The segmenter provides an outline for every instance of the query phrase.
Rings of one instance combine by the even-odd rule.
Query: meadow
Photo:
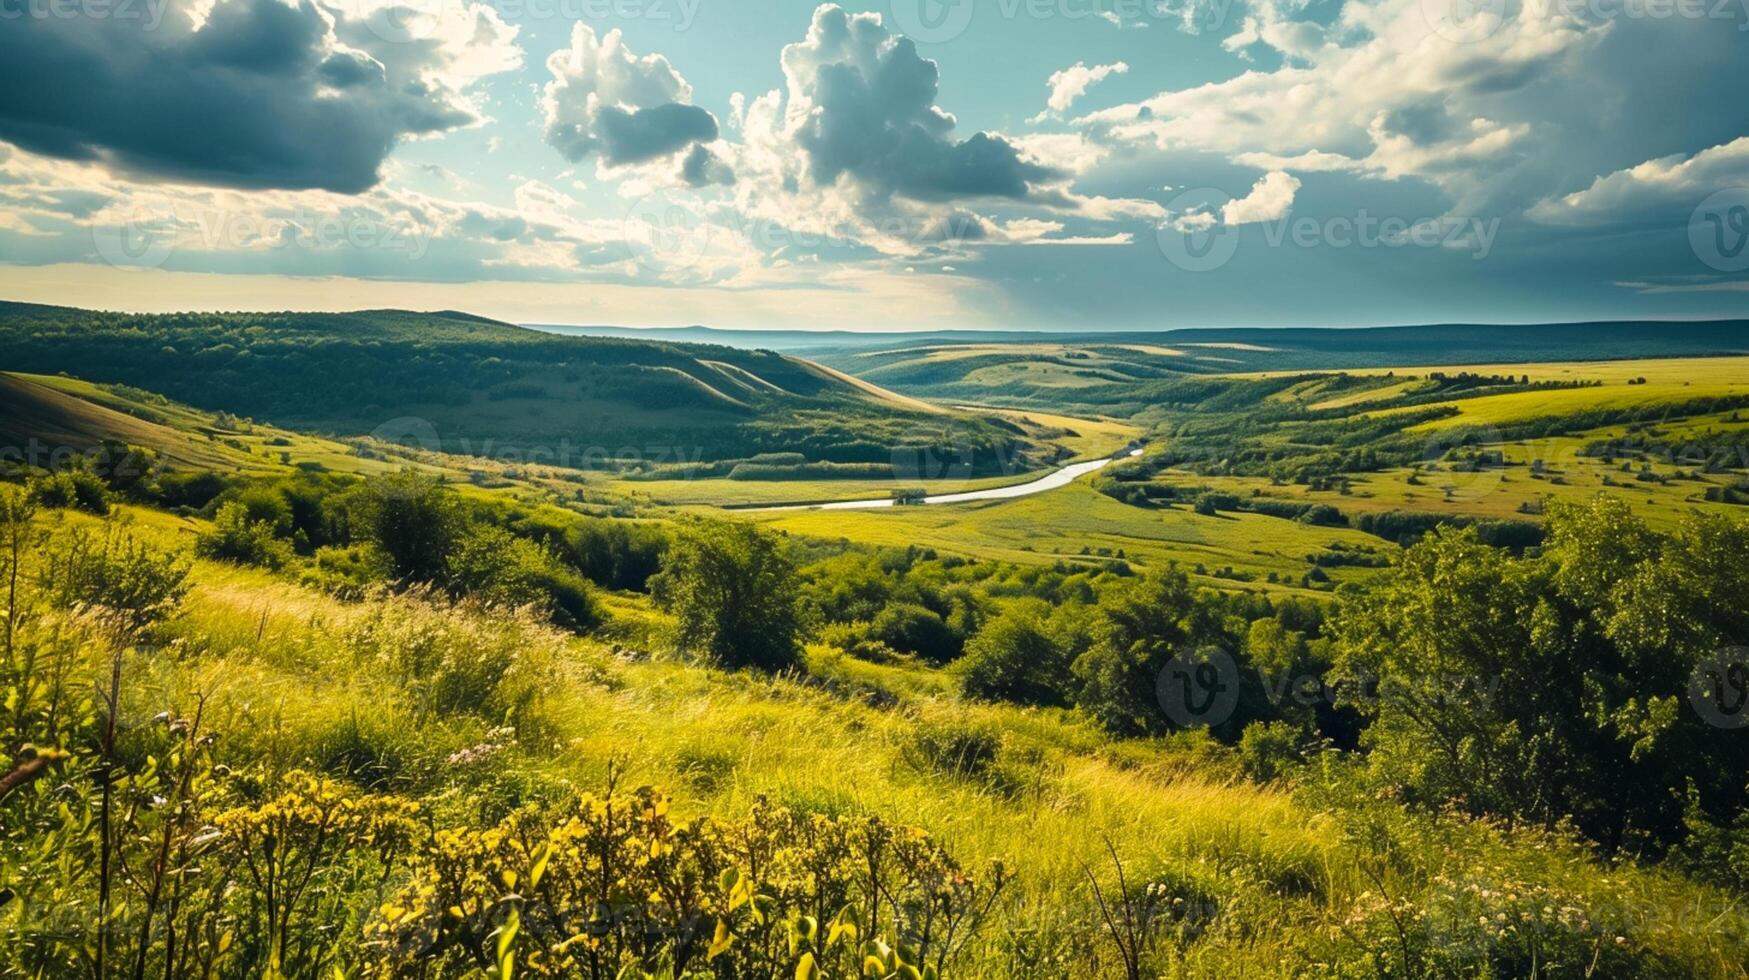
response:
[[[0,975],[184,977],[968,977],[1749,977],[1749,760],[1738,732],[1707,722],[1690,684],[1749,629],[1744,358],[1677,360],[1182,375],[1123,382],[1135,412],[1077,414],[1074,400],[998,408],[897,402],[853,413],[863,435],[932,418],[944,439],[863,447],[876,464],[1006,459],[1000,473],[917,465],[903,476],[817,470],[832,459],[725,456],[698,472],[665,473],[634,461],[583,470],[252,419],[131,387],[52,374],[0,374],[0,444],[61,446],[57,458],[0,462],[0,584],[8,594],[0,715]],[[1066,487],[1015,500],[859,512],[725,507],[1006,485],[1068,461],[1107,458],[1140,442],[1145,450]],[[1169,681],[1216,672],[1225,713],[1184,718]],[[785,401],[749,425],[803,425],[822,404]],[[1282,353],[1201,347],[1195,358]],[[1177,356],[1141,342],[1122,356]],[[935,358],[966,369],[983,351]]]

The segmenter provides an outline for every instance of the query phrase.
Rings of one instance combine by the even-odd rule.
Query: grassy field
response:
[[[633,501],[659,507],[703,505],[718,507],[754,506],[889,498],[896,489],[922,489],[933,495],[971,491],[1024,483],[1050,472],[1050,468],[1018,472],[1009,476],[938,479],[883,479],[749,480],[703,477],[670,480],[624,479],[602,476],[591,482]],[[1038,440],[1064,448],[1064,463],[1110,457],[1140,437],[1145,430],[1140,426],[1108,419],[1087,419],[1046,413],[965,406],[961,409],[1020,424]]]
[[[145,652],[131,656],[122,723],[137,726],[163,708],[204,696],[205,730],[221,733],[220,756],[236,765],[332,767],[337,759],[370,759],[380,786],[413,794],[449,787],[426,803],[434,814],[453,819],[533,787],[599,788],[610,778],[670,787],[678,816],[741,813],[762,797],[812,813],[868,813],[926,830],[972,868],[1000,859],[1016,876],[991,935],[956,966],[955,977],[1122,976],[1115,947],[1106,941],[1088,875],[1115,888],[1113,854],[1129,877],[1174,897],[1183,928],[1168,931],[1153,959],[1168,977],[1280,977],[1330,974],[1339,967],[1376,970],[1393,955],[1388,903],[1454,917],[1433,927],[1457,942],[1489,942],[1464,921],[1562,906],[1597,944],[1661,961],[1689,976],[1741,977],[1749,917],[1723,894],[1632,863],[1604,864],[1562,837],[1459,821],[1396,817],[1387,831],[1367,811],[1240,780],[1215,748],[1190,739],[1115,742],[1072,713],[962,702],[952,674],[920,667],[871,665],[817,647],[808,654],[812,680],[729,673],[500,617],[488,627],[409,597],[384,596],[347,604],[258,571],[196,561],[191,593],[168,628],[176,654]],[[521,648],[555,665],[538,705],[542,736],[499,747],[489,770],[456,761],[494,737],[485,718],[428,713],[405,687],[360,651],[361,628],[382,621],[454,641],[475,629],[516,630]],[[996,738],[994,756],[974,771],[944,768],[919,749],[930,738],[981,734]],[[134,533],[162,548],[185,547],[201,523],[130,507],[122,514]],[[663,617],[638,596],[609,596],[614,617],[659,627]],[[54,536],[93,520],[71,515],[47,519]],[[1413,851],[1378,851],[1380,834],[1417,843]]]
[[[1187,568],[1201,567],[1203,581],[1215,582],[1213,574],[1229,568],[1244,579],[1228,576],[1219,585],[1269,590],[1288,589],[1310,570],[1308,559],[1338,544],[1390,554],[1396,546],[1353,530],[1319,528],[1255,514],[1203,516],[1184,508],[1148,510],[1125,505],[1094,490],[1083,481],[1061,489],[1017,500],[872,511],[804,511],[740,516],[798,536],[898,547],[916,544],[949,554],[1023,563],[1088,562],[1121,558],[1143,566],[1176,562]],[[1342,569],[1334,577],[1360,576],[1360,570]],[[1279,586],[1267,581],[1272,573],[1285,582]]]

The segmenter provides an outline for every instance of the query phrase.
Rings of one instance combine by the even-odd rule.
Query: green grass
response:
[[[1306,559],[1338,543],[1390,552],[1395,547],[1355,530],[1319,528],[1257,514],[1203,516],[1186,509],[1145,509],[1125,505],[1093,490],[1084,480],[1068,487],[1017,500],[862,511],[803,511],[741,516],[795,535],[896,547],[918,544],[944,553],[1027,564],[1098,561],[1119,555],[1141,566],[1176,562],[1187,567],[1202,565],[1211,572],[1228,567],[1254,578],[1245,588],[1275,590],[1265,579],[1272,572],[1296,582],[1310,567]],[[1336,570],[1335,578],[1360,577],[1360,570]]]
[[[1198,932],[1158,959],[1161,968],[1185,976],[1300,976],[1339,961],[1357,970],[1368,958],[1393,955],[1377,893],[1434,914],[1460,886],[1474,886],[1503,904],[1507,893],[1560,897],[1599,922],[1599,940],[1670,958],[1690,976],[1741,977],[1749,917],[1721,894],[1658,871],[1596,862],[1585,849],[1557,838],[1454,821],[1396,817],[1420,847],[1384,861],[1355,841],[1352,814],[1275,787],[1238,780],[1217,751],[1188,742],[1114,742],[1072,713],[960,702],[951,674],[916,666],[868,664],[817,648],[809,656],[816,680],[725,673],[668,657],[616,657],[604,641],[569,637],[523,622],[524,649],[549,652],[558,669],[540,697],[541,738],[516,743],[484,770],[458,770],[448,757],[487,738],[484,718],[424,715],[397,680],[357,654],[348,631],[367,618],[389,613],[413,624],[452,615],[407,598],[385,596],[350,605],[255,571],[197,561],[192,594],[170,627],[177,650],[131,658],[123,710],[130,724],[205,692],[209,729],[222,733],[220,756],[238,766],[333,766],[366,757],[387,768],[390,787],[423,797],[445,819],[466,819],[487,801],[525,786],[600,787],[613,766],[624,784],[656,783],[671,788],[680,815],[739,814],[761,796],[811,811],[875,814],[929,831],[970,867],[1002,859],[1017,875],[992,935],[954,975],[982,980],[1039,974],[1015,967],[1010,947],[1020,936],[1068,959],[1055,975],[1118,976],[1085,876],[1090,869],[1111,887],[1110,848],[1136,883],[1161,881],[1201,902],[1209,917]],[[1000,744],[988,771],[954,774],[920,763],[918,739],[928,733],[993,732]],[[165,547],[186,541],[199,523],[129,507],[136,531]],[[608,602],[611,613],[659,627],[662,617],[641,599],[619,595]]]

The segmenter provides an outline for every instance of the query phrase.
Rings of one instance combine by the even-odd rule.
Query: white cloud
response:
[[[1120,62],[1089,67],[1084,63],[1079,62],[1069,68],[1055,72],[1048,78],[1047,85],[1050,92],[1047,102],[1047,111],[1033,118],[1034,122],[1041,121],[1053,114],[1060,115],[1064,113],[1093,86],[1113,75],[1127,73],[1129,69],[1128,63]]]
[[[1688,156],[1677,154],[1647,161],[1597,178],[1587,188],[1537,203],[1528,213],[1534,220],[1555,225],[1604,225],[1656,216],[1661,212],[1686,215],[1710,194],[1727,187],[1749,187],[1749,137],[1742,137]]]
[[[639,56],[626,47],[622,32],[616,28],[600,38],[589,25],[574,23],[569,46],[550,55],[546,65],[553,78],[543,89],[541,103],[548,143],[573,163],[598,154],[602,165],[613,168],[666,160],[696,145],[714,141],[718,135],[718,124],[709,112],[691,104],[692,88],[664,57],[658,54]]]
[[[1240,55],[1268,50],[1279,56],[1281,64],[1080,116],[1074,124],[1093,140],[1177,159],[1213,156],[1253,167],[1348,173],[1371,179],[1421,181],[1443,192],[1454,214],[1515,214],[1539,201],[1580,189],[1574,180],[1664,159],[1672,146],[1719,145],[1743,134],[1725,94],[1749,85],[1749,69],[1735,25],[1685,18],[1609,17],[1582,5],[1505,0],[1504,17],[1478,36],[1448,37],[1436,30],[1421,0],[1346,0],[1335,17],[1317,16],[1291,0],[1253,0],[1225,46]]]
[[[1246,197],[1227,202],[1221,209],[1222,222],[1228,226],[1275,221],[1286,215],[1291,209],[1297,192],[1301,185],[1300,181],[1288,173],[1276,171],[1265,175],[1257,181]]]

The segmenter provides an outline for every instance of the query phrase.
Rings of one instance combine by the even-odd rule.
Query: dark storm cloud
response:
[[[1034,184],[1063,177],[1058,171],[1022,159],[1018,149],[1002,137],[981,133],[959,142],[950,137],[956,120],[935,105],[939,84],[937,64],[919,56],[911,39],[888,33],[877,18],[849,15],[835,5],[818,9],[807,41],[785,50],[785,65],[793,83],[809,96],[815,108],[795,137],[808,156],[811,175],[818,184],[831,184],[847,173],[866,189],[927,201],[977,197],[1027,199]]]
[[[182,0],[174,0],[160,25],[124,18],[10,18],[0,22],[0,138],[39,154],[73,160],[101,160],[130,173],[250,189],[321,189],[354,194],[377,184],[381,163],[401,140],[469,124],[475,117],[455,96],[427,76],[395,78],[370,54],[338,45],[322,12],[305,0],[294,5],[272,0],[221,0],[197,28]]]

